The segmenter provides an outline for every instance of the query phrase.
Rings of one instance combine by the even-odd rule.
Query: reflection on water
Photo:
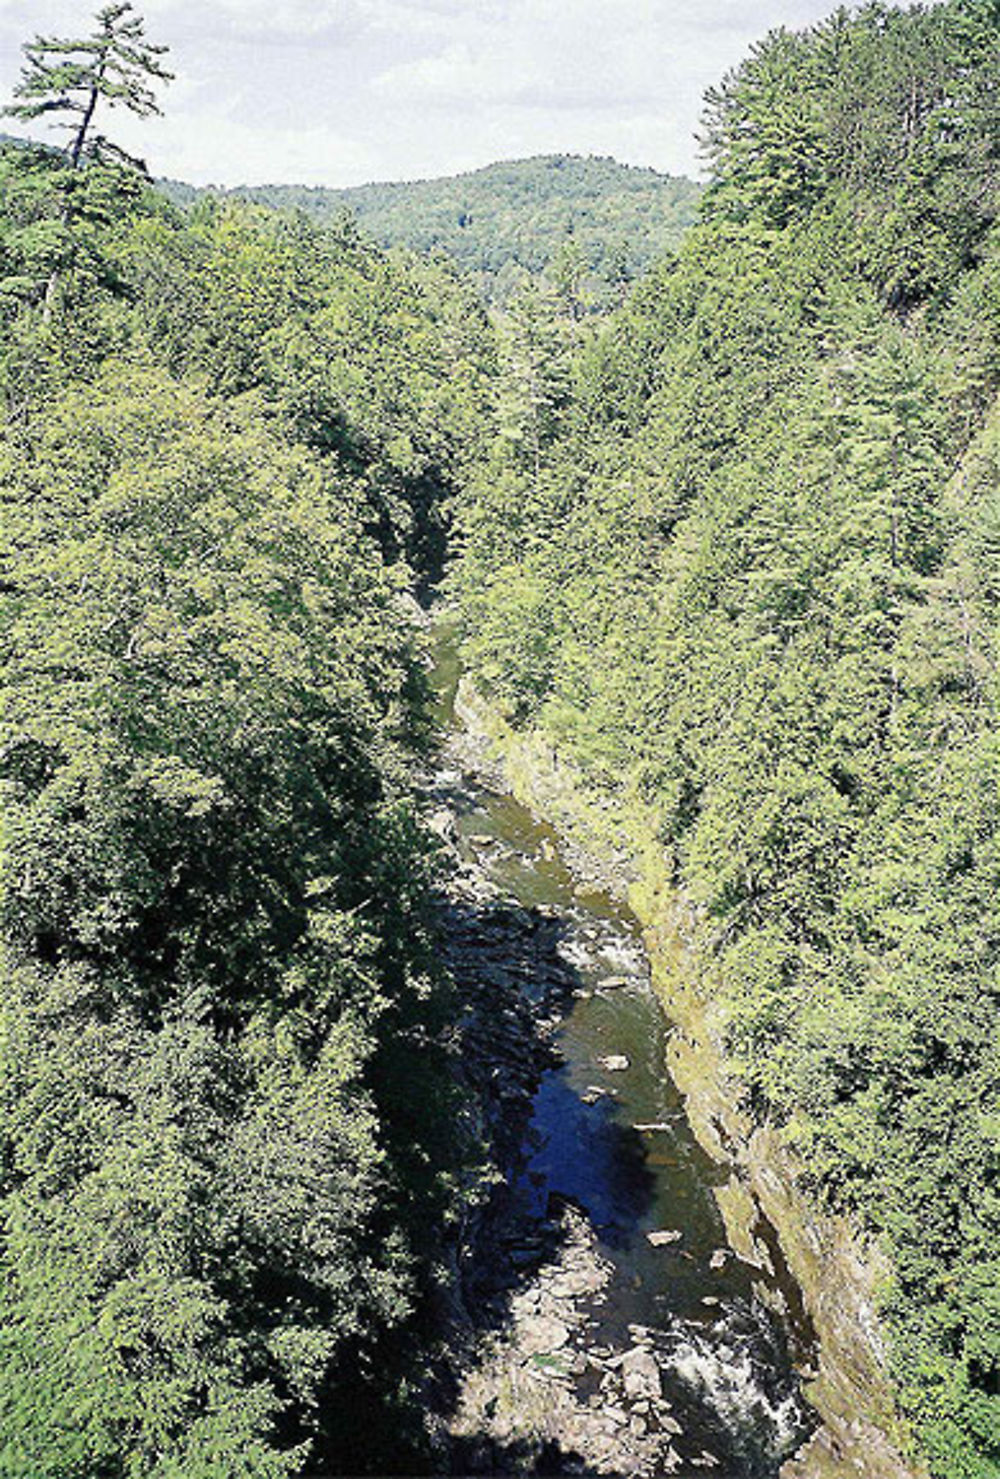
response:
[[[622,1250],[630,1245],[656,1190],[656,1175],[648,1166],[640,1135],[618,1119],[612,1101],[605,1098],[592,1105],[583,1103],[561,1072],[545,1074],[534,1102],[531,1130],[539,1147],[529,1159],[524,1178],[542,1215],[552,1193],[572,1199],[587,1211],[604,1244]]]
[[[734,1479],[771,1475],[808,1429],[782,1331],[759,1296],[762,1274],[730,1254],[713,1190],[725,1176],[701,1150],[688,1128],[681,1100],[665,1068],[669,1024],[650,987],[649,971],[637,923],[625,906],[598,890],[581,891],[559,852],[558,837],[511,798],[455,773],[453,797],[462,849],[482,865],[500,897],[542,914],[559,930],[558,950],[571,982],[554,1038],[562,1062],[543,1075],[534,1100],[515,1195],[542,1219],[553,1197],[569,1199],[587,1213],[615,1273],[593,1316],[594,1343],[625,1350],[631,1343],[630,1327],[641,1326],[654,1337],[672,1401],[697,1446],[710,1443]]]

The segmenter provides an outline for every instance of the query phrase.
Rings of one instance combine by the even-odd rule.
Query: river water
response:
[[[587,1315],[587,1343],[596,1351],[618,1353],[634,1348],[638,1330],[655,1356],[674,1423],[673,1449],[687,1473],[714,1471],[735,1479],[772,1477],[815,1425],[800,1395],[791,1352],[802,1359],[795,1332],[772,1312],[790,1299],[757,1269],[742,1262],[729,1249],[713,1189],[728,1176],[701,1151],[688,1126],[682,1101],[665,1068],[670,1025],[651,987],[649,967],[638,923],[623,903],[574,877],[553,830],[471,766],[442,761],[460,853],[483,873],[495,898],[545,921],[569,981],[551,1034],[555,1060],[538,1077],[507,1193],[525,1215],[544,1219],[556,1200],[580,1209],[592,1228],[608,1280]],[[454,730],[455,659],[447,642],[440,653],[437,674],[442,723]],[[600,1412],[600,1389],[577,1358],[579,1394]],[[522,991],[543,1001],[530,973],[524,973]]]

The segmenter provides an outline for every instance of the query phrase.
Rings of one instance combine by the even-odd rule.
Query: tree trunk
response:
[[[91,90],[87,106],[71,150],[71,165],[75,170],[79,165],[88,131],[94,115],[99,95],[99,84],[103,77],[105,63],[103,58],[97,74],[97,79]]]

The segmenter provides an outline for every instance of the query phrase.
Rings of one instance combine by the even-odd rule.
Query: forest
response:
[[[0,148],[0,1147],[0,1473],[23,1479],[157,1479],[435,1471],[426,1424],[435,1316],[468,1205],[487,1194],[491,1160],[461,1086],[459,1004],[439,948],[439,854],[420,784],[435,738],[422,603],[457,615],[466,674],[514,727],[540,732],[592,790],[654,830],[671,884],[696,912],[698,955],[744,1102],[794,1149],[815,1202],[847,1212],[882,1242],[892,1266],[881,1309],[908,1456],[938,1479],[994,1479],[1000,1472],[1000,1227],[997,996],[1000,967],[997,630],[1000,613],[1000,4],[978,0],[894,10],[874,1],[801,32],[773,31],[706,98],[708,182],[688,231],[657,225],[606,301],[587,302],[593,242],[545,217],[499,309],[481,278],[526,213],[515,197],[469,257],[419,220],[409,248],[370,241],[390,227],[204,192],[179,205],[91,124],[109,74],[134,113],[154,112],[168,73],[129,4],[107,5],[88,47],[30,44],[15,118],[68,109],[74,128],[67,151],[12,141]]]
[[[608,158],[555,155],[506,162],[445,179],[367,185],[338,190],[280,185],[209,192],[281,209],[299,210],[314,220],[329,223],[347,211],[367,235],[384,248],[405,247],[423,254],[441,252],[451,259],[489,302],[508,303],[527,277],[547,270],[583,279],[589,310],[605,310],[619,303],[629,284],[676,244],[696,217],[700,187],[689,179],[622,165]],[[187,206],[204,193],[169,180],[159,186],[176,203]]]

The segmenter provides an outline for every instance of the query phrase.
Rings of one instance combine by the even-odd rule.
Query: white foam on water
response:
[[[794,1440],[801,1429],[801,1411],[794,1392],[775,1400],[760,1383],[746,1338],[717,1327],[712,1344],[697,1330],[686,1326],[669,1353],[666,1365],[694,1394],[702,1398],[734,1434],[761,1427],[762,1418],[769,1426],[779,1447]]]
[[[593,969],[595,961],[595,952],[592,945],[575,937],[560,940],[557,946],[557,953],[565,961],[578,970]]]
[[[598,954],[600,962],[608,964],[615,973],[622,975],[644,974],[646,962],[645,954],[640,943],[627,936],[619,936],[601,944]]]
[[[557,949],[561,957],[576,968],[621,977],[634,977],[641,980],[648,977],[647,961],[641,940],[617,928],[611,921],[596,929],[592,922],[587,925],[574,919],[575,927],[569,937],[559,942]]]

